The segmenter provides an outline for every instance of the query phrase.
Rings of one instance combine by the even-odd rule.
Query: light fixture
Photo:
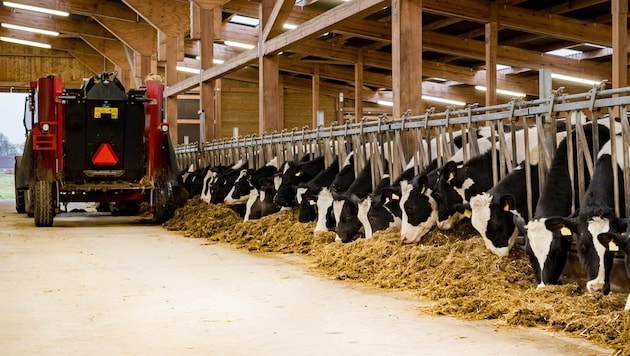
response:
[[[465,106],[466,104],[465,102],[449,99],[442,98],[425,95],[421,95],[423,100],[432,101],[448,104],[460,106]]]
[[[69,16],[69,13],[64,11],[57,10],[45,8],[34,6],[22,4],[7,1],[3,1],[3,4],[6,6],[25,10],[39,12],[49,14],[66,17]]]
[[[29,32],[47,35],[52,36],[59,36],[59,32],[55,31],[46,30],[29,27],[11,24],[5,23],[1,23],[1,27],[12,29]]]
[[[515,97],[524,97],[527,95],[524,93],[500,89],[496,89],[496,93],[510,96]],[[483,91],[487,91],[487,88],[484,86],[479,85],[475,86],[476,91],[477,90]]]
[[[255,48],[255,45],[248,44],[244,43],[226,40],[224,43],[227,46],[240,48],[247,49],[251,49]]]
[[[588,85],[596,85],[601,83],[601,81],[597,81],[576,77],[565,75],[553,73],[552,72],[551,77],[554,79],[569,81]]]
[[[224,60],[214,58],[213,61],[214,64],[220,64],[224,63]],[[200,57],[199,55],[194,58],[199,61],[200,59],[201,61],[201,55]]]
[[[179,71],[187,73],[198,74],[200,74],[201,70],[199,69],[187,67],[181,66],[176,66],[176,70]]]
[[[51,45],[39,42],[29,41],[6,37],[0,37],[0,41],[8,42],[25,45],[49,49],[51,48]]]
[[[297,25],[293,24],[291,24],[285,23],[283,26],[284,29],[291,30],[297,28]]]
[[[235,16],[232,16],[229,22],[237,24],[255,27],[259,25],[259,20],[256,18],[251,17],[247,16],[237,15],[233,15]]]
[[[377,103],[379,105],[393,107],[393,102],[384,100],[378,100]]]

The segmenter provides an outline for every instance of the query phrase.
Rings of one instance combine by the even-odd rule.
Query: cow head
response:
[[[304,223],[314,221],[317,217],[316,200],[317,196],[312,193],[307,185],[301,185],[297,188],[296,199],[299,207],[298,214],[298,221]]]
[[[331,192],[328,188],[324,187],[319,193],[316,198],[317,216],[317,221],[316,226],[314,232],[316,234],[327,232],[329,228],[333,228],[336,224],[336,220],[332,211],[333,209],[333,196]]]
[[[420,238],[430,231],[437,221],[437,206],[435,201],[431,194],[431,190],[428,186],[428,179],[426,175],[421,175],[414,178],[411,182],[405,181],[400,181],[401,191],[401,197],[399,203],[402,215],[401,232],[401,238],[403,243],[408,243],[419,242]]]
[[[356,195],[352,195],[349,197],[342,196],[338,201],[342,203],[342,206],[337,219],[336,236],[336,240],[345,243],[350,242],[356,239],[358,233],[362,226],[361,222],[358,218],[358,209],[359,199]]]
[[[630,238],[627,234],[625,235],[621,235],[614,233],[606,232],[598,235],[598,240],[601,245],[605,246],[606,250],[611,253],[615,253],[617,251],[621,251],[626,254],[624,259],[626,274],[630,279]],[[630,310],[630,296],[629,294],[624,310]]]
[[[470,199],[470,203],[457,206],[458,210],[464,215],[470,217],[472,225],[479,233],[483,239],[486,247],[498,256],[504,257],[508,255],[509,251],[516,241],[519,232],[514,222],[514,216],[521,216],[514,208],[515,204],[514,195],[508,194],[495,196],[488,193],[483,193],[475,196]]]
[[[549,284],[557,284],[560,276],[565,266],[573,234],[577,226],[575,220],[568,218],[559,217],[541,218],[533,219],[526,225],[521,217],[515,215],[513,219],[518,229],[522,232],[526,239],[525,249],[532,265],[539,288]]]
[[[611,210],[603,213],[587,217],[580,216],[578,225],[576,230],[577,236],[576,246],[580,263],[587,276],[587,282],[586,286],[588,291],[597,291],[607,294],[610,292],[610,283],[609,278],[612,267],[613,259],[613,253],[608,250],[607,246],[600,243],[598,236],[603,233],[618,233],[626,230],[626,220],[617,218]]]
[[[224,203],[230,205],[244,204],[248,201],[251,192],[257,190],[251,182],[253,170],[251,169],[241,169],[240,173],[233,186],[224,199]]]
[[[458,222],[464,218],[464,215],[459,212],[454,207],[465,202],[465,192],[473,183],[471,179],[463,179],[458,176],[458,169],[457,164],[453,161],[449,161],[443,168],[434,188],[432,195],[436,202],[438,211],[437,226],[443,230],[449,230]]]

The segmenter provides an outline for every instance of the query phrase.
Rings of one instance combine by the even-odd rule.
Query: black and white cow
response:
[[[606,249],[606,245],[601,245],[597,239],[599,234],[608,232],[619,233],[626,231],[624,188],[623,179],[623,152],[624,146],[621,136],[616,136],[617,162],[612,162],[611,149],[612,145],[610,141],[603,146],[596,161],[594,173],[587,190],[580,204],[580,211],[576,218],[568,218],[562,219],[563,224],[577,235],[576,244],[578,256],[582,267],[587,276],[586,288],[590,291],[599,291],[607,294],[610,290],[610,283],[609,279],[613,261],[613,253]],[[613,172],[616,168],[618,180],[620,217],[615,214],[614,201],[614,177]]]
[[[372,190],[372,181],[370,161],[368,161],[357,177],[350,185],[346,191],[340,194],[336,192],[333,193],[333,211],[336,222],[336,241],[347,242],[353,241],[356,237],[356,233],[361,227],[361,223],[358,219],[357,215],[358,209],[357,204],[359,199],[365,198]],[[385,183],[389,186],[389,180]]]
[[[549,284],[557,284],[566,262],[572,238],[571,226],[567,226],[564,218],[572,214],[573,196],[577,197],[579,192],[578,180],[575,179],[572,186],[568,164],[569,158],[566,138],[558,145],[535,209],[535,215],[527,224],[521,219],[516,218],[515,223],[526,239],[525,249],[532,265],[539,288]],[[593,153],[593,133],[592,124],[584,125],[584,130],[589,152]],[[609,128],[599,125],[598,130],[598,141],[601,145],[610,140]],[[572,151],[572,158],[577,157],[577,149],[575,144]],[[574,164],[573,176],[578,177],[577,164]],[[590,177],[585,174],[585,183],[590,184]],[[577,200],[575,204],[577,210],[581,204]],[[570,134],[575,139],[575,131]]]
[[[622,235],[615,233],[608,232],[604,233],[600,233],[598,236],[598,240],[600,244],[606,248],[608,254],[614,253],[620,251],[624,253],[624,264],[626,273],[629,279],[630,277],[630,237],[626,234]],[[624,308],[626,311],[630,310],[630,293],[629,295]]]
[[[492,173],[493,171],[492,152],[489,150],[484,153],[472,158],[462,165],[450,160],[442,169],[432,193],[438,205],[438,216],[437,227],[443,230],[449,230],[458,222],[465,218],[465,215],[458,211],[457,207],[468,202],[471,197],[489,190],[494,185]],[[525,159],[525,132],[522,128],[516,132],[516,159],[519,163]],[[536,127],[530,127],[529,132],[529,150],[534,149],[538,144]],[[512,135],[507,135],[505,140],[508,154],[512,157]]]
[[[333,194],[340,194],[346,191],[355,179],[353,153],[350,153],[346,158],[341,168],[328,187],[324,187],[318,192],[316,200],[317,218],[314,233],[318,234],[326,232],[335,227],[337,223],[333,209],[333,203],[334,201]]]
[[[464,204],[463,209],[468,210],[470,220],[473,227],[479,232],[487,248],[497,255],[503,257],[507,256],[510,250],[516,241],[519,231],[514,222],[515,216],[528,222],[528,203],[526,173],[528,169],[531,175],[531,202],[537,202],[539,197],[539,180],[538,163],[536,159],[532,164],[526,166],[524,161],[509,174],[502,179],[488,191],[471,197],[469,204]],[[532,155],[533,159],[538,155]]]
[[[327,188],[332,182],[339,171],[338,157],[324,170],[320,172],[311,180],[309,182],[300,184],[297,189],[296,197],[299,207],[298,220],[303,223],[317,220],[317,199],[318,195],[323,188]]]
[[[257,170],[249,169],[241,169],[240,173],[232,188],[224,199],[224,203],[228,205],[245,205],[245,211],[244,220],[246,221],[259,218],[275,212],[275,207],[271,206],[266,202],[270,184],[268,182],[263,189],[263,180],[270,182],[277,170],[277,156],[264,166]]]
[[[402,214],[401,229],[401,239],[402,243],[412,243],[417,242],[436,225],[438,215],[437,204],[432,194],[440,172],[440,169],[427,170],[437,165],[437,162],[424,170],[417,176],[411,179],[400,179],[400,195],[399,206]],[[493,143],[488,139],[480,139],[478,143],[479,153],[483,154],[491,149]],[[464,149],[460,149],[451,158],[451,162],[457,162],[461,163],[463,160]]]
[[[212,167],[207,169],[203,179],[203,184],[202,191],[200,197],[201,200],[207,203],[212,203],[216,204],[222,202],[225,196],[218,198],[214,199],[213,203],[212,192],[213,188],[217,183],[226,174],[234,171],[238,171],[248,163],[244,160],[240,160],[231,166],[224,166],[220,165]]]
[[[296,202],[296,198],[297,188],[300,183],[305,183],[311,180],[320,172],[325,169],[324,164],[324,156],[320,156],[310,160],[297,162],[289,161],[282,172],[281,182],[273,199],[274,203],[281,207],[292,207]]]

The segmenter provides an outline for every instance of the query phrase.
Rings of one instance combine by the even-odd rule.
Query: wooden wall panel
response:
[[[221,118],[222,116],[221,133],[222,137],[233,137],[233,127],[238,127],[240,136],[254,134],[258,134],[259,125],[258,124],[258,97],[257,92],[248,92],[230,91],[223,90],[221,107],[222,109]],[[223,88],[225,90],[225,83]]]
[[[62,51],[49,50],[32,47],[3,44],[0,45],[0,83],[5,83],[0,85],[18,87],[23,86],[27,88],[29,82],[45,76],[52,75],[61,76],[66,87],[80,87],[83,78],[91,77],[94,74],[80,62]],[[8,91],[7,87],[0,87],[0,91]]]

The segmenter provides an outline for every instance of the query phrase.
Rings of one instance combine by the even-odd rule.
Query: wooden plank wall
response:
[[[80,87],[83,79],[93,76],[92,72],[80,62],[63,51],[50,50],[33,47],[13,45],[3,43],[0,47],[0,82],[4,82],[5,85],[0,90],[5,91],[10,91],[11,86],[15,87],[15,90],[28,88],[28,83],[41,77],[45,77],[51,75],[61,76],[65,87]]]

